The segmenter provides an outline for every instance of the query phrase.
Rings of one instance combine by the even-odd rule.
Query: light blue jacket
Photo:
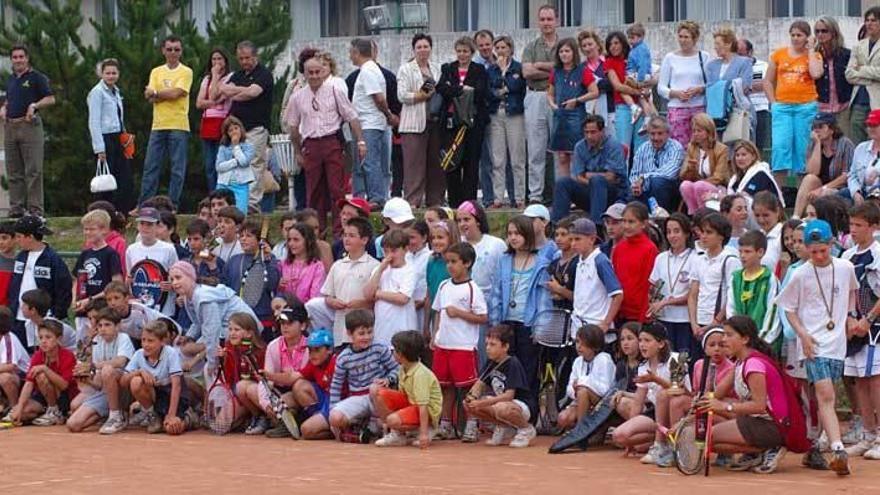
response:
[[[216,350],[219,345],[219,340],[226,337],[230,317],[234,314],[240,312],[246,313],[253,319],[258,329],[262,328],[262,324],[253,311],[233,290],[223,285],[211,286],[198,283],[191,297],[185,301],[184,307],[192,323],[185,336],[206,345],[207,356],[209,367],[213,367],[216,357]]]
[[[738,55],[734,55],[723,77],[720,76],[723,60],[719,58],[711,60],[706,66],[706,70],[707,86],[719,81],[719,80],[730,81],[737,79],[741,80],[743,91],[747,97],[751,92],[751,87],[753,80],[753,64],[750,58]],[[753,134],[757,120],[756,112],[753,104],[750,108],[750,121]]]
[[[553,241],[548,241],[537,253],[533,274],[529,284],[528,296],[523,314],[523,324],[530,328],[534,323],[535,317],[539,312],[552,308],[552,302],[551,295],[545,284],[550,280],[550,273],[547,269],[551,262],[560,257],[559,249]],[[492,294],[488,302],[489,308],[489,320],[491,325],[496,325],[506,320],[508,315],[512,280],[514,255],[506,252],[499,260],[496,282],[493,286]]]
[[[229,145],[219,147],[216,162],[216,169],[218,176],[217,183],[225,185],[244,184],[248,184],[255,181],[255,176],[252,168],[250,164],[254,157],[254,149],[252,145],[245,141],[234,147]]]
[[[95,154],[106,152],[103,138],[103,134],[117,133],[122,131],[124,118],[123,99],[118,88],[111,90],[103,81],[99,81],[90,91],[87,97],[88,113],[88,124],[93,150]]]

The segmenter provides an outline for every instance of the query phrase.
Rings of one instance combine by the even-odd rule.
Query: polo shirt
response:
[[[574,315],[584,322],[591,324],[597,324],[605,319],[610,308],[610,302],[612,297],[623,292],[610,261],[599,248],[595,248],[587,257],[580,257],[577,262],[577,272],[573,297]],[[573,324],[572,329],[572,337],[575,337],[577,324]]]
[[[139,370],[147,370],[154,378],[157,386],[167,386],[171,384],[171,377],[175,375],[181,375],[182,373],[180,353],[177,350],[165,344],[160,351],[159,358],[154,364],[147,358],[143,349],[136,351],[130,362],[126,365],[125,372],[130,373]]]
[[[442,405],[442,395],[439,383],[435,375],[420,361],[405,369],[402,365],[398,370],[398,381],[400,390],[404,392],[411,403],[418,406],[427,406],[430,421],[434,427],[438,426]]]
[[[356,261],[347,256],[337,261],[332,265],[321,289],[321,295],[332,297],[345,302],[364,298],[364,287],[370,278],[373,271],[379,264],[377,260],[365,252]],[[345,317],[348,311],[335,311],[334,323],[333,325],[334,341],[337,345],[351,341],[345,326]]]
[[[257,127],[262,127],[268,130],[270,126],[270,120],[272,112],[272,98],[274,83],[274,79],[271,72],[262,64],[258,64],[250,73],[242,70],[234,72],[228,83],[243,87],[247,87],[257,83],[263,90],[259,96],[247,101],[237,101],[233,102],[230,113],[242,121],[247,131]]]
[[[64,348],[58,348],[57,358],[48,364],[48,368],[68,383],[66,390],[69,399],[73,399],[78,393],[78,386],[76,381],[73,376],[74,370],[76,363],[76,358],[72,352]],[[29,370],[38,365],[42,365],[47,364],[46,356],[41,349],[38,349],[31,358]],[[28,374],[25,381],[34,383],[34,378]]]
[[[174,88],[180,89],[186,92],[184,96],[176,99],[159,101],[153,105],[153,117],[152,130],[179,130],[190,131],[188,111],[190,103],[189,95],[193,79],[192,69],[180,63],[173,70],[164,64],[153,69],[150,74],[149,87],[157,91]]]
[[[544,42],[543,37],[539,37],[527,44],[523,50],[522,59],[523,64],[539,62],[555,62],[556,51],[558,43],[548,48]],[[539,80],[531,79],[527,81],[528,89],[535,91],[546,91],[549,84],[549,73],[547,78]]]
[[[53,94],[47,77],[39,71],[30,68],[18,77],[14,72],[10,74],[6,83],[6,115],[8,119],[15,119],[24,117],[30,104],[34,103],[45,97]]]

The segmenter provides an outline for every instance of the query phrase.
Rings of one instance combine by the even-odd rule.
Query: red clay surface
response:
[[[880,461],[854,460],[852,476],[841,478],[830,472],[815,472],[799,467],[800,455],[787,455],[779,472],[772,475],[727,472],[716,468],[708,479],[702,476],[685,477],[674,470],[641,465],[635,458],[621,458],[621,451],[602,447],[586,453],[549,455],[545,452],[552,439],[540,436],[530,449],[465,445],[452,441],[435,442],[425,453],[413,447],[380,449],[375,446],[246,437],[240,434],[218,437],[206,432],[191,432],[177,438],[131,431],[107,437],[94,433],[70,434],[62,427],[43,428],[27,427],[0,432],[0,494],[134,494],[167,495],[174,493],[260,495],[264,493],[325,494],[335,493],[382,494],[426,493],[431,494],[536,493],[684,494],[688,493],[746,495],[781,494],[847,494],[880,493]]]

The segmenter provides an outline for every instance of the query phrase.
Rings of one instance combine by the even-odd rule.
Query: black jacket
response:
[[[488,74],[485,68],[480,64],[471,62],[463,84],[474,88],[474,103],[476,110],[475,126],[485,127],[489,122],[488,105],[489,101]],[[458,69],[459,65],[456,60],[442,65],[440,79],[437,84],[436,91],[444,97],[444,102],[447,106],[456,97],[461,95],[463,91],[462,86],[459,82]]]
[[[60,320],[66,319],[72,300],[72,276],[67,266],[62,259],[52,248],[47,245],[36,261],[34,267],[34,277],[37,289],[43,289],[50,295],[51,301],[50,311],[52,316]],[[8,291],[9,308],[14,316],[17,313],[21,287],[24,271],[28,256],[28,251],[21,251],[16,257],[13,276]]]
[[[826,103],[830,102],[830,93],[829,64],[833,63],[835,84],[836,85],[837,99],[839,103],[849,103],[853,87],[847,80],[845,76],[845,71],[850,57],[851,51],[846,48],[840,48],[833,57],[827,58],[823,58],[823,64],[824,72],[822,77],[815,81],[819,102]]]

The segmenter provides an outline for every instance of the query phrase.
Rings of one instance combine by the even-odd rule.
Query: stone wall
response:
[[[719,27],[734,27],[738,37],[748,38],[754,44],[756,57],[765,61],[773,49],[783,46],[788,43],[788,27],[793,19],[781,18],[770,18],[708,23],[702,23],[701,45],[703,49],[713,53],[713,43],[712,32]],[[339,66],[340,75],[345,75],[353,69],[348,56],[348,49],[351,38],[322,38],[317,40],[292,42],[286,55],[286,60],[279,60],[278,65],[280,73],[292,61],[303,47],[313,46],[333,53]],[[411,34],[389,34],[376,37],[380,49],[379,62],[394,70],[411,57],[410,40]],[[656,64],[661,63],[663,55],[677,48],[675,23],[648,23],[646,37]],[[454,60],[454,41],[467,33],[440,33],[431,33],[434,41],[433,60],[439,63]],[[854,45],[862,22],[860,17],[842,17],[837,19],[849,47]],[[509,33],[514,40],[516,53],[518,59],[525,44],[539,35],[538,29],[523,29]],[[560,36],[576,36],[578,28],[560,28]],[[601,37],[614,29],[624,30],[625,26],[599,28]],[[812,26],[816,19],[806,18]]]

